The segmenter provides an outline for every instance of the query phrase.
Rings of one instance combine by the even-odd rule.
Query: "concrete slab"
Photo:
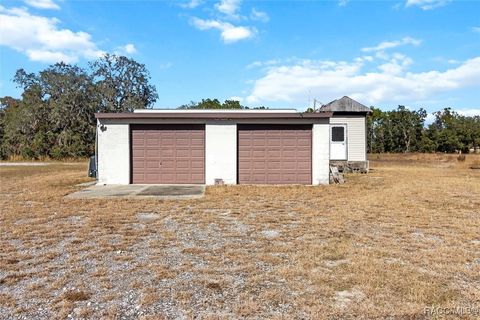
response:
[[[96,185],[73,193],[66,196],[67,199],[86,199],[119,198],[152,198],[161,200],[188,199],[204,197],[205,185]]]
[[[169,196],[180,196],[199,195],[199,186],[195,185],[188,186],[180,185],[170,185],[172,186],[164,185],[155,185],[147,188],[139,192],[138,195]]]

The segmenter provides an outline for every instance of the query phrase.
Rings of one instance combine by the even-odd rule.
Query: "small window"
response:
[[[335,142],[341,142],[345,141],[345,128],[342,126],[338,126],[336,127],[332,127],[332,141]]]

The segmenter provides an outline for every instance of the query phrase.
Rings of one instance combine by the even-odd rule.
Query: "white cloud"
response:
[[[427,115],[425,119],[425,124],[428,125],[434,122],[435,120],[435,116],[434,114],[429,112],[428,114],[427,112]]]
[[[93,58],[101,56],[103,52],[99,50],[91,38],[90,34],[81,31],[75,32],[68,29],[60,29],[57,25],[61,22],[55,18],[49,18],[31,14],[25,8],[17,8],[7,9],[0,5],[0,19],[2,22],[0,25],[0,45],[6,46],[23,53],[27,55],[30,60],[51,63],[62,61],[69,63],[77,62],[80,57],[89,58]]]
[[[124,46],[125,52],[129,54],[133,54],[137,52],[137,51],[134,45],[130,43]]]
[[[480,108],[472,108],[470,109],[455,109],[455,111],[461,115],[466,116],[480,116]]]
[[[413,62],[412,58],[407,57],[403,54],[395,53],[391,59],[385,63],[378,66],[378,68],[382,71],[387,74],[396,75],[402,74],[408,66],[412,64]]]
[[[129,55],[134,54],[138,51],[137,50],[134,44],[130,43],[126,44],[127,45],[117,47],[117,48],[115,51],[116,54],[125,55]]]
[[[161,64],[157,66],[155,66],[159,69],[167,69],[171,68],[173,64],[171,62],[167,62],[162,64]]]
[[[251,38],[256,34],[256,30],[250,27],[240,26],[235,26],[229,23],[216,20],[205,20],[197,18],[192,18],[192,24],[200,30],[216,29],[220,31],[222,40],[226,43],[231,43],[246,39]]]
[[[186,2],[180,3],[180,7],[187,9],[193,9],[197,7],[201,4],[202,4],[203,0],[191,0]]]
[[[405,37],[400,40],[392,41],[386,41],[382,42],[376,46],[374,47],[367,47],[360,49],[364,52],[368,52],[383,51],[387,49],[395,48],[401,46],[410,44],[411,45],[417,46],[421,44],[422,42],[421,40],[410,37]]]
[[[248,65],[247,66],[248,69],[265,67],[269,67],[280,64],[281,63],[285,63],[293,60],[291,59],[282,59],[284,60],[278,59],[270,59],[272,60],[262,61],[255,61],[251,63]]]
[[[72,62],[74,62],[74,59],[70,56],[62,52],[56,51],[45,50],[41,50],[29,49],[28,51],[27,49],[27,54],[32,61],[53,62],[57,62],[62,61],[67,63]]]
[[[338,0],[338,5],[341,6],[346,6],[348,4],[349,0]]]
[[[452,1],[450,0],[406,0],[406,7],[416,6],[419,7],[424,10],[429,10],[437,8],[445,5]]]
[[[214,10],[210,10],[211,19],[204,19],[196,17],[193,17],[190,21],[193,26],[200,30],[207,30],[214,29],[219,30],[222,39],[224,43],[231,43],[246,39],[252,38],[257,34],[257,30],[255,27],[246,25],[242,26],[236,25],[241,21],[256,21],[267,22],[269,18],[268,14],[253,7],[249,16],[240,15],[241,6],[242,0],[221,0],[213,5]]]
[[[478,33],[480,33],[480,27],[472,27],[472,31]]]
[[[52,0],[27,0],[23,1],[28,5],[39,9],[52,9],[59,10],[60,8],[60,6]]]
[[[220,2],[215,4],[215,9],[220,12],[231,18],[239,19],[238,11],[240,10],[241,0],[221,0]]]
[[[243,98],[239,96],[233,96],[227,99],[230,100],[237,101],[241,103],[243,100]]]
[[[256,9],[254,8],[253,7],[250,16],[250,18],[253,20],[264,22],[268,22],[269,21],[269,17],[267,13]]]
[[[247,99],[247,103],[284,102],[304,104],[309,94],[325,101],[332,100],[341,96],[348,95],[366,104],[372,104],[390,102],[395,103],[409,101],[416,101],[431,98],[438,94],[466,87],[480,86],[480,56],[462,62],[459,66],[443,71],[434,70],[416,73],[405,70],[413,61],[406,56],[396,54],[385,64],[382,60],[374,70],[367,69],[365,60],[355,58],[352,62],[340,61],[314,61],[308,60],[288,65],[276,65],[268,68],[262,76],[254,81],[253,89]]]

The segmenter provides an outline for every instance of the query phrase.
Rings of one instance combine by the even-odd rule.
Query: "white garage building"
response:
[[[204,184],[211,185],[220,183],[231,184],[309,184],[316,185],[329,183],[329,167],[331,156],[331,131],[337,136],[337,129],[331,129],[332,111],[301,113],[292,110],[152,110],[137,110],[133,113],[97,113],[97,142],[98,184]],[[345,139],[356,139],[355,135],[345,135]],[[348,133],[348,122],[345,127]],[[365,139],[364,131],[361,138]]]

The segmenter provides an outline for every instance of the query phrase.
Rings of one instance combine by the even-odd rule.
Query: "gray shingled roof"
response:
[[[327,104],[322,106],[319,110],[319,112],[357,112],[366,113],[364,112],[370,113],[371,109],[362,104],[352,99],[347,96],[345,96],[340,99],[335,100]]]

